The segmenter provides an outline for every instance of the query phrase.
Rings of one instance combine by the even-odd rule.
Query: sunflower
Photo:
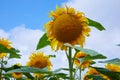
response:
[[[56,7],[56,11],[51,11],[50,16],[50,17],[54,18],[52,20],[47,23],[46,23],[44,27],[45,27],[48,39],[51,43],[51,47],[53,50],[57,50],[62,49],[60,50],[64,50],[67,48],[62,44],[67,43],[68,43],[72,45],[79,45],[83,47],[85,40],[85,36],[89,36],[90,28],[88,26],[88,20],[85,16],[84,13],[77,11],[73,8],[70,8],[66,6],[65,8],[60,8]]]
[[[106,64],[105,67],[109,70],[116,72],[120,72],[120,66],[119,65],[111,64]]]
[[[11,44],[13,43],[8,40],[9,39],[0,38],[0,44],[3,45],[9,49],[13,47],[9,44]],[[0,59],[2,59],[7,56],[7,53],[0,52]]]
[[[79,60],[74,60],[76,61],[74,62],[77,67],[81,67],[82,69],[86,69],[85,68],[90,66],[90,62],[92,61],[88,60],[87,60],[81,63]],[[79,58],[83,58],[87,56],[88,55],[83,52],[77,52],[76,56],[75,57],[76,59]]]
[[[7,53],[0,53],[0,59],[2,59],[7,56]]]
[[[39,80],[44,80],[44,74],[36,73],[34,73],[34,77],[37,78],[41,79]]]
[[[27,65],[28,66],[39,68],[43,68],[47,67],[49,71],[51,69],[52,63],[50,61],[48,56],[44,55],[44,53],[42,52],[36,52],[38,53],[34,52],[33,52],[29,58],[29,62],[28,60]]]
[[[15,72],[13,73],[12,74],[13,78],[18,79],[18,78],[22,78],[22,76],[23,74],[19,72]],[[20,67],[22,65],[18,63],[14,64],[16,65],[12,65],[15,66]]]

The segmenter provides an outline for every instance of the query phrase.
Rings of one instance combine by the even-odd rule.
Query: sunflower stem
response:
[[[69,48],[69,58],[68,56],[69,67],[70,71],[69,72],[70,76],[70,80],[74,80],[73,77],[73,67],[72,54],[72,50],[70,46]]]
[[[79,69],[79,80],[81,80],[81,77],[82,73],[81,75],[82,71],[81,66]]]

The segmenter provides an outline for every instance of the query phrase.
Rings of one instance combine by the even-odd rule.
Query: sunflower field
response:
[[[7,67],[8,61],[14,58],[21,59],[20,51],[13,46],[10,45],[15,43],[11,42],[3,37],[0,38],[0,80],[120,80],[120,58],[116,58],[109,60],[108,61],[107,57],[100,53],[94,50],[85,48],[84,45],[86,41],[86,37],[90,37],[91,27],[95,28],[100,31],[102,31],[106,29],[100,23],[89,18],[85,16],[84,12],[77,11],[73,8],[67,6],[67,5],[64,7],[60,7],[56,6],[56,10],[50,12],[49,16],[51,19],[50,21],[46,23],[44,27],[45,31],[44,35],[40,38],[38,43],[36,47],[36,51],[30,54],[28,62],[24,65],[17,63],[11,66],[12,67]],[[58,51],[60,50],[65,52],[63,53],[66,54],[67,61],[68,63],[68,67],[66,68],[60,68],[53,70],[52,71],[52,66],[55,66],[53,65],[50,59],[52,58],[56,58],[56,54],[47,55],[39,50],[47,46],[51,46],[51,50],[59,55]],[[97,66],[95,66],[99,63],[105,65],[101,67]]]

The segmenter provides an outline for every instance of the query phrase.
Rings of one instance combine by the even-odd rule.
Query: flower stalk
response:
[[[82,68],[80,66],[79,71],[79,80],[83,80],[81,79],[82,73]]]
[[[69,47],[69,58],[68,56],[69,67],[70,71],[69,72],[70,76],[70,80],[73,80],[73,66],[72,53],[72,49],[73,48]]]

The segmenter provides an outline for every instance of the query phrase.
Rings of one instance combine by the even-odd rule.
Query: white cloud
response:
[[[36,51],[36,47],[38,42],[40,38],[44,33],[43,31],[39,30],[34,30],[26,28],[25,25],[19,25],[21,26],[17,26],[8,32],[5,32],[5,31],[1,29],[0,31],[1,35],[0,36],[3,37],[10,39],[11,42],[13,42],[12,46],[15,47],[15,48],[20,50],[20,52],[21,56],[22,54],[21,59],[13,59],[9,60],[8,65],[9,66],[16,63],[21,63],[22,65],[26,65],[26,61],[27,62],[31,52]],[[66,54],[61,51],[57,52],[57,53],[52,51],[50,47],[51,46],[48,46],[44,48],[39,51],[45,52],[43,53],[50,55],[48,54],[52,55],[56,55],[56,58],[51,58],[52,64],[53,62],[53,66],[52,68],[54,69],[62,67],[66,67],[66,64],[67,60],[65,56],[65,55]],[[61,63],[58,63],[59,62]]]
[[[3,37],[4,35],[4,38],[8,38],[9,34],[3,30],[1,28],[0,31],[0,37]]]
[[[11,42],[13,42],[12,46],[15,47],[15,48],[20,50],[20,52],[21,56],[22,54],[21,59],[16,59],[18,60],[14,59],[9,60],[8,65],[15,64],[13,63],[19,62],[23,64],[24,66],[28,60],[28,58],[31,52],[36,50],[36,47],[38,42],[40,38],[43,34],[44,32],[40,30],[34,30],[26,28],[25,25],[21,25],[19,26],[18,26],[8,32],[3,31],[5,30],[0,30],[0,33],[2,33],[0,36],[3,37],[10,39]]]

